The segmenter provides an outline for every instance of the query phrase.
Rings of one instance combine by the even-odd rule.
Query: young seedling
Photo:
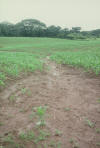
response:
[[[25,94],[27,90],[26,88],[22,88],[21,90],[22,94]]]
[[[74,143],[73,148],[79,148],[80,147],[78,143]]]
[[[68,107],[64,108],[65,111],[69,111],[72,110]]]
[[[61,148],[61,142],[59,142],[51,141],[49,144],[50,147],[59,148]]]
[[[27,138],[27,134],[23,132],[22,131],[19,135],[19,138],[22,140],[26,140]]]
[[[93,128],[94,126],[94,122],[93,124],[90,120],[86,119],[86,123],[89,127]]]
[[[39,131],[39,135],[35,140],[35,142],[38,143],[39,141],[43,141],[47,139],[48,136],[50,136],[50,133],[46,131],[42,130]]]
[[[16,97],[14,96],[16,95],[11,95],[9,98],[10,102],[15,102]]]
[[[19,137],[21,138],[19,139],[26,140],[30,140],[28,141],[35,139],[35,135],[33,131],[28,131],[30,132],[24,133],[25,132],[20,133]]]
[[[45,118],[45,114],[47,109],[47,107],[45,107],[39,106],[41,107],[37,107],[36,113],[39,119],[39,121],[35,124],[38,126],[42,126],[46,125],[44,118]]]
[[[72,145],[75,141],[75,140],[71,138],[69,141]]]
[[[100,133],[100,128],[96,128],[96,132],[99,133]]]
[[[22,144],[15,144],[15,147],[13,148],[24,148],[26,147]]]
[[[61,148],[61,142],[58,142],[57,144],[57,148]]]
[[[60,130],[56,129],[55,134],[55,136],[61,136],[62,134],[62,132]]]
[[[73,146],[73,148],[79,148],[79,144],[73,139],[70,139],[69,141]]]

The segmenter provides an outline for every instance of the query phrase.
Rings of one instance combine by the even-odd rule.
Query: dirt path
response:
[[[58,65],[46,59],[45,63],[49,70],[46,70],[46,72],[35,72],[34,74],[23,80],[18,81],[17,83],[11,86],[0,94],[0,123],[3,123],[0,127],[0,135],[1,137],[9,133],[13,133],[16,135],[22,131],[30,130],[35,126],[34,121],[36,119],[31,120],[29,118],[32,113],[32,108],[35,107],[47,105],[48,107],[47,114],[50,115],[46,117],[47,127],[52,133],[51,139],[58,141],[59,140],[62,144],[61,148],[75,148],[74,139],[80,148],[96,148],[100,147],[97,143],[100,142],[100,133],[97,132],[96,129],[100,129],[100,105],[99,101],[100,97],[100,79],[95,77],[91,77],[87,74],[81,70],[65,66]],[[55,131],[56,129],[60,130],[63,133],[59,136],[55,136]],[[26,148],[36,148],[29,144]]]

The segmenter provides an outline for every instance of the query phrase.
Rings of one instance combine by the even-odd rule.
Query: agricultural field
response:
[[[0,148],[67,148],[96,148],[100,147],[100,75],[100,39],[78,40],[71,40],[52,38],[39,38],[17,37],[1,37],[0,40]]]
[[[37,69],[42,70],[43,66],[43,58],[44,58],[49,55],[51,60],[53,60],[59,63],[72,65],[85,68],[85,70],[92,70],[94,73],[99,74],[100,70],[100,48],[99,50],[100,44],[100,39],[94,40],[89,40],[83,41],[77,40],[79,41],[61,39],[41,38],[9,38],[3,37],[5,38],[0,38],[0,86],[4,87],[6,80],[7,82],[7,78],[10,79],[9,77],[15,77],[15,79],[19,75],[26,72],[32,72]]]

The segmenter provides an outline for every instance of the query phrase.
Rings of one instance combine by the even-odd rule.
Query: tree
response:
[[[43,30],[47,29],[46,28],[46,25],[43,23],[35,19],[26,19],[16,24],[16,28],[18,31],[18,35],[25,36],[42,36]]]
[[[65,29],[61,29],[58,35],[58,37],[63,38],[67,38],[67,36],[69,33],[69,29],[67,28],[63,28]]]
[[[81,27],[72,27],[72,30],[70,30],[72,34],[73,33],[79,33],[81,29]]]
[[[61,27],[60,26],[56,26],[52,25],[53,26],[49,26],[46,31],[46,35],[49,37],[57,37],[57,36],[59,33],[61,29]]]

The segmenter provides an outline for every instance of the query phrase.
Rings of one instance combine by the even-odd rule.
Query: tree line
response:
[[[81,31],[81,27],[72,27],[72,29],[64,28],[59,27],[61,26],[56,26],[52,25],[47,27],[46,24],[38,20],[34,19],[26,19],[22,20],[22,21],[15,24],[14,24],[7,22],[1,22],[0,25],[0,36],[3,37],[48,37],[59,38],[76,39],[80,39],[95,38],[95,39],[100,37],[100,29],[98,29],[90,31]]]

